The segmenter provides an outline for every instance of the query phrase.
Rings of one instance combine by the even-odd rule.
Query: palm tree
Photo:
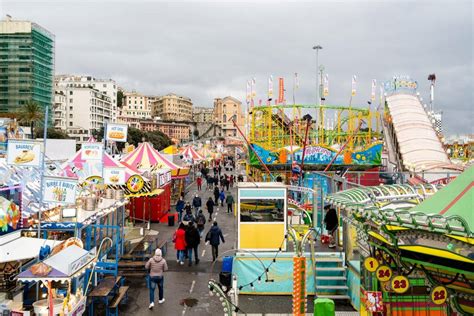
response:
[[[43,119],[43,110],[37,102],[31,100],[26,103],[19,112],[18,115],[19,123],[30,124],[31,134],[31,139],[34,139],[34,132],[35,124]]]

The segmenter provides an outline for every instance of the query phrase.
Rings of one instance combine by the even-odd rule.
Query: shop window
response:
[[[284,199],[240,199],[240,222],[284,222]]]

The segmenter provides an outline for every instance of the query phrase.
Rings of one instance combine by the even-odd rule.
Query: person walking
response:
[[[186,241],[187,251],[189,262],[188,266],[192,266],[192,261],[193,251],[194,249],[195,264],[199,263],[198,247],[200,242],[200,235],[198,231],[192,222],[188,225],[185,236]]]
[[[233,211],[233,207],[234,199],[231,193],[232,192],[228,192],[226,199],[227,209],[227,213],[232,213]]]
[[[180,197],[178,201],[177,202],[176,206],[176,210],[178,214],[178,223],[181,222],[182,218],[182,214],[185,206],[185,204],[184,200]]]
[[[192,211],[188,210],[186,210],[186,214],[183,216],[183,220],[181,221],[185,224],[183,225],[187,225],[191,222],[195,222],[195,218],[193,214],[192,215]]]
[[[154,306],[154,295],[156,287],[158,287],[159,293],[159,303],[161,304],[165,302],[164,293],[164,272],[168,270],[168,266],[166,260],[162,256],[162,252],[159,248],[155,250],[155,255],[151,258],[148,261],[145,265],[145,269],[149,271],[149,278],[148,276],[150,295],[150,302],[149,309],[152,309]]]
[[[195,215],[197,218],[198,211],[201,207],[202,205],[202,201],[198,194],[196,193],[195,197],[193,198],[192,203],[195,211]]]
[[[224,185],[226,189],[226,191],[229,191],[229,186],[230,182],[228,176],[227,178],[227,174],[224,179]]]
[[[206,204],[208,212],[209,212],[209,223],[212,219],[212,215],[214,208],[215,203],[214,202],[211,197],[210,196]]]
[[[177,251],[177,262],[181,264],[182,266],[184,263],[184,253],[186,249],[185,230],[185,226],[182,222],[180,224],[174,235],[173,240],[175,244],[175,248]]]
[[[230,183],[230,187],[233,187],[234,183],[234,177],[233,173],[230,177],[229,182]]]
[[[221,230],[218,226],[218,222],[214,221],[213,225],[206,235],[206,242],[210,241],[209,242],[212,247],[212,249],[213,263],[218,257],[218,249],[221,239],[224,244],[225,242],[224,237]]]
[[[224,206],[225,194],[224,189],[222,189],[219,194],[219,198],[221,203],[221,206]]]
[[[219,163],[218,168],[218,175],[220,176],[222,171],[222,167]]]
[[[338,225],[338,216],[336,210],[328,205],[323,208],[327,211],[325,215],[324,220],[326,226],[326,230],[327,230],[330,236],[330,241],[328,247],[330,248],[334,248],[336,247],[336,243],[335,232],[337,231]]]
[[[206,178],[207,188],[208,190],[212,190],[213,178],[212,176],[208,175]]]
[[[213,191],[214,197],[214,204],[217,205],[218,205],[218,201],[220,194],[220,192],[218,187],[217,184],[214,188],[214,193]]]
[[[198,176],[196,180],[197,186],[198,191],[201,191],[202,185],[202,177]]]
[[[202,237],[206,221],[206,219],[204,215],[202,210],[200,208],[198,215],[196,219],[197,227],[197,229],[199,233],[200,237]]]

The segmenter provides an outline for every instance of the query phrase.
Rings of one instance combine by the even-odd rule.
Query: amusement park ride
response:
[[[234,258],[234,275],[240,294],[293,295],[293,315],[303,315],[307,310],[307,295],[315,295],[315,309],[319,299],[348,300],[361,315],[472,315],[474,311],[474,256],[472,227],[474,166],[461,173],[464,168],[451,162],[419,96],[416,82],[407,77],[395,77],[383,85],[384,93],[377,109],[348,106],[282,104],[249,106],[247,135],[241,134],[248,144],[247,176],[250,182],[239,186],[237,213],[239,249]],[[326,205],[336,209],[339,220],[337,235],[338,251],[329,251],[321,244],[325,238],[322,208]],[[255,251],[264,268],[265,278],[273,281],[254,287],[255,282],[249,272],[261,269],[249,263],[252,259],[245,251]],[[382,170],[391,172],[394,185],[383,185]],[[375,183],[364,182],[371,173],[377,176]],[[284,204],[274,200],[281,192]],[[355,184],[351,172],[357,173],[358,180]],[[283,208],[284,212],[280,221],[279,213]],[[282,239],[284,247],[278,246]],[[212,288],[219,286],[212,282]]]

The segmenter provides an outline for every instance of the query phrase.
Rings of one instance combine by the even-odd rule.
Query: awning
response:
[[[34,258],[38,256],[41,248],[42,247],[47,245],[51,247],[51,249],[63,241],[25,237],[21,237],[21,232],[18,231],[2,237],[0,240],[0,263],[24,260]]]
[[[47,276],[36,276],[31,272],[31,268],[19,274],[17,279],[20,281],[29,281],[52,280],[61,280],[70,278],[79,273],[83,272],[84,268],[92,263],[95,258],[95,248],[90,251],[85,250],[75,245],[71,245],[58,253],[50,257],[42,262],[51,267],[52,269]]]

